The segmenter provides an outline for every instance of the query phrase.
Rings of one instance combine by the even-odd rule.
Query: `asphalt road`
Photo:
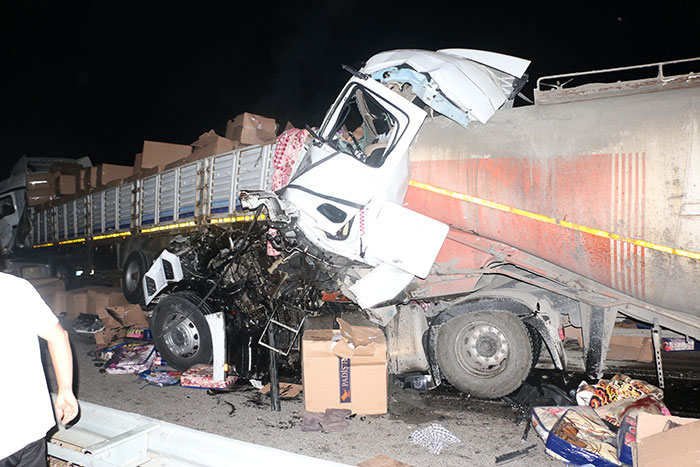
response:
[[[280,412],[271,412],[268,399],[249,386],[242,386],[239,391],[212,396],[205,391],[174,386],[161,388],[147,385],[137,375],[109,375],[100,371],[101,365],[87,354],[95,348],[90,337],[72,333],[69,322],[64,324],[71,334],[76,364],[76,391],[79,399],[124,411],[135,413],[187,427],[244,441],[328,460],[354,465],[381,454],[413,466],[495,466],[496,457],[534,444],[535,448],[526,456],[506,465],[560,466],[562,463],[545,454],[543,444],[532,430],[525,444],[520,442],[526,422],[515,423],[515,411],[505,403],[471,400],[457,393],[446,391],[432,391],[424,398],[425,408],[415,408],[401,415],[388,414],[379,416],[353,417],[345,430],[336,433],[304,432],[300,428],[303,398],[282,401]],[[438,455],[431,454],[425,447],[414,445],[408,438],[416,430],[428,427],[432,423],[438,423],[460,439],[460,443],[450,445]]]

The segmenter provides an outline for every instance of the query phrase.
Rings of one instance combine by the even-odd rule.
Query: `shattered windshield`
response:
[[[359,86],[355,86],[349,92],[349,98],[344,102],[338,118],[333,124],[332,130],[328,133],[328,143],[334,148],[352,156],[372,167],[380,167],[383,163],[396,133],[397,125],[393,116],[368,92]]]

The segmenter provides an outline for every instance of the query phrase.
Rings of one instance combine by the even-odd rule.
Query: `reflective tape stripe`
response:
[[[433,186],[412,180],[408,184],[414,187],[475,204],[518,215],[539,221],[583,232],[600,237],[611,239],[666,253],[672,254],[696,260],[700,260],[700,253],[693,252],[657,244],[640,239],[636,239],[609,232],[599,229],[593,228],[527,211],[503,204]]]

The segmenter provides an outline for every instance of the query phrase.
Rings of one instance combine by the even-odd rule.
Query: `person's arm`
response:
[[[73,370],[72,354],[67,333],[58,322],[55,326],[46,331],[39,333],[39,337],[47,341],[48,346],[55,374],[58,387],[58,391],[55,403],[55,409],[58,417],[64,425],[68,423],[76,417],[78,413],[78,403],[72,391]]]

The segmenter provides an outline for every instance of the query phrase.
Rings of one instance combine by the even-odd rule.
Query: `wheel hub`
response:
[[[129,291],[136,290],[139,285],[139,268],[137,263],[132,261],[127,265],[126,276],[125,274],[126,282],[126,286]]]
[[[470,373],[480,376],[493,376],[503,371],[509,352],[508,342],[503,332],[491,323],[473,323],[462,329],[456,341],[456,355],[461,366]]]
[[[195,354],[198,350],[200,346],[200,338],[198,330],[194,322],[184,315],[179,313],[173,313],[166,322],[166,326],[176,324],[175,327],[165,334],[164,339],[167,346],[175,355],[182,358],[186,358]]]

